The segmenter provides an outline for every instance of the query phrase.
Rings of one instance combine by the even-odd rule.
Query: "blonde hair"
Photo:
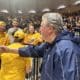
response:
[[[19,30],[14,33],[14,37],[18,39],[24,39],[25,35],[25,33],[21,30]]]
[[[5,27],[6,25],[7,24],[3,21],[0,21],[0,26],[1,26]]]

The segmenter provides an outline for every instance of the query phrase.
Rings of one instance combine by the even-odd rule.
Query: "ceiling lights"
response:
[[[66,7],[65,5],[61,5],[56,9],[62,9]]]
[[[1,10],[0,12],[4,13],[8,13],[10,12],[6,9]]]
[[[77,5],[80,4],[80,0],[78,0],[73,4]]]
[[[24,13],[20,10],[18,10],[18,13],[20,14]]]
[[[43,12],[47,12],[52,11],[48,8],[46,8],[41,11]]]
[[[32,10],[28,11],[28,13],[36,13],[36,11],[35,10]]]

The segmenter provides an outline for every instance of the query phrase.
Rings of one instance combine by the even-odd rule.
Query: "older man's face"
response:
[[[42,20],[40,28],[40,32],[42,36],[43,40],[47,40],[47,39],[49,35],[50,27],[49,28],[46,20]]]

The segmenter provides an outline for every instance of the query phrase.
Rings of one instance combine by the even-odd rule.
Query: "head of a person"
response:
[[[78,20],[78,22],[76,24],[77,27],[80,28],[80,20]]]
[[[29,28],[27,29],[29,29],[29,33],[33,34],[35,31],[34,25],[33,24],[29,24]]]
[[[40,32],[42,36],[43,40],[47,41],[48,43],[51,38],[55,38],[63,29],[63,23],[62,16],[58,13],[46,13],[42,16],[42,20],[40,28]]]
[[[25,35],[25,33],[23,31],[19,30],[15,32],[14,35],[14,42],[23,42]]]
[[[4,21],[0,21],[0,32],[5,32],[6,27],[6,23]]]
[[[13,28],[14,27],[18,27],[19,26],[19,22],[17,20],[13,20],[12,23]]]

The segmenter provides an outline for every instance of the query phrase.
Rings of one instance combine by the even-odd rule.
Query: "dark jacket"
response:
[[[74,31],[74,38],[76,42],[77,40],[77,42],[80,47],[80,28],[75,28]]]
[[[35,46],[24,47],[26,48],[20,48],[19,51],[20,56],[27,57],[25,56],[38,57],[43,57],[42,67],[41,76],[41,80],[80,80],[80,62],[79,64],[80,60],[80,50],[79,48],[73,39],[73,38],[69,32],[65,31],[63,31],[55,40],[52,44],[47,43],[43,43],[42,45],[34,47]]]

